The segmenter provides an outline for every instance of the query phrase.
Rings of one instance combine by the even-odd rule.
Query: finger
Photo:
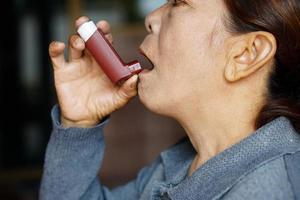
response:
[[[102,32],[106,35],[106,34],[110,34],[111,32],[111,28],[110,24],[106,21],[104,20],[102,20],[97,23],[97,27],[101,29]]]
[[[111,27],[109,23],[107,21],[103,20],[101,22],[100,20],[97,24],[98,29],[102,30],[101,31],[105,36],[107,40],[111,43],[113,43],[113,37],[111,33]]]
[[[137,89],[138,75],[134,75],[129,79],[122,85],[118,91],[118,95],[121,100],[125,103],[131,98],[135,96],[137,93]]]
[[[104,36],[106,37],[106,38],[112,45],[113,43],[113,38],[112,34],[108,34]]]
[[[83,54],[83,50],[85,49],[85,45],[83,40],[77,35],[72,35],[69,40],[69,62],[77,60],[81,58]]]
[[[56,68],[63,67],[66,63],[64,55],[65,44],[61,42],[53,41],[49,46],[49,53],[51,60],[53,64],[53,67],[58,67]]]
[[[90,20],[87,16],[82,16],[78,18],[75,22],[75,27],[78,28],[84,23]]]

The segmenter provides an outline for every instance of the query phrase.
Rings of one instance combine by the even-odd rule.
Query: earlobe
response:
[[[273,59],[276,52],[276,41],[273,35],[267,32],[254,32],[240,36],[237,40],[233,45],[231,49],[227,64],[225,67],[224,75],[226,80],[230,82],[234,82],[247,77],[251,75],[263,67],[269,62]]]
[[[225,68],[224,75],[225,79],[229,82],[234,82],[236,80],[235,76],[236,72],[235,74],[236,69],[235,71],[235,66],[231,64],[228,63]]]

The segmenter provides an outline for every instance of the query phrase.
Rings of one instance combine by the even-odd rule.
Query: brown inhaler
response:
[[[141,65],[138,61],[134,61],[127,64],[122,61],[122,60],[116,51],[105,37],[101,30],[97,28],[93,21],[88,21],[90,22],[86,22],[79,27],[77,31],[81,38],[85,41],[86,47],[88,49],[102,69],[114,84],[120,84],[124,81],[131,77],[132,75],[137,74],[142,71]]]

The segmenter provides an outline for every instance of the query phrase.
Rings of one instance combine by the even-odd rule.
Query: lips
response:
[[[150,58],[149,58],[143,49],[139,48],[139,53],[142,55],[149,61],[150,65],[149,67],[146,67],[146,69],[150,70],[150,71],[154,69],[154,65]]]

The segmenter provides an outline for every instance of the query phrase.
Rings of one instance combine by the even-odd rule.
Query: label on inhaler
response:
[[[131,64],[133,65],[129,66],[128,67],[131,72],[135,72],[142,69],[140,63],[134,63],[136,64]]]

